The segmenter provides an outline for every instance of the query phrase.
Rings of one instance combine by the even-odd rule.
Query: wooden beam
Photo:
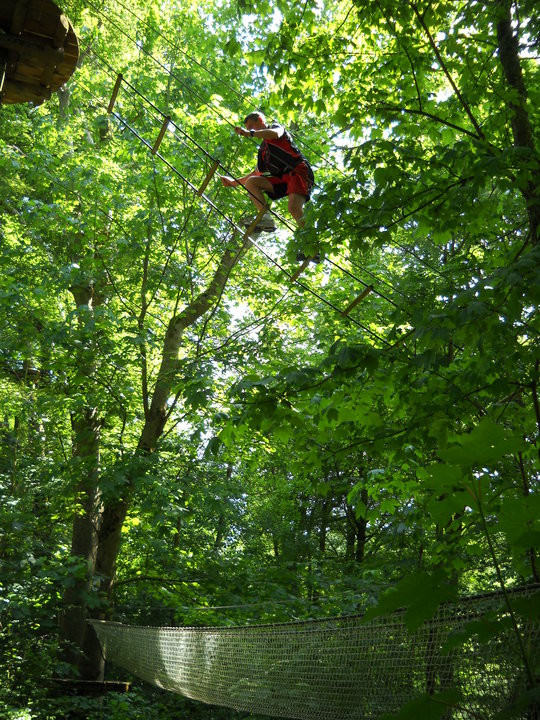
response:
[[[17,35],[23,30],[25,23],[27,14],[27,10],[30,2],[30,0],[18,0],[13,11],[10,29],[10,33],[13,35]]]
[[[152,154],[155,154],[159,148],[168,127],[169,123],[171,119],[170,116],[166,116],[163,123],[158,136],[151,151]]]
[[[36,44],[25,39],[5,33],[0,33],[0,48],[17,52],[24,57],[30,57],[39,58],[43,64],[54,62],[58,64],[62,61],[64,54],[63,48],[53,48]]]
[[[58,29],[59,16],[63,14],[58,7],[52,11],[53,3],[49,0],[31,0],[26,4],[26,0],[22,0],[24,4],[28,5],[25,15],[23,25],[21,25],[21,19],[23,12],[23,7],[20,11],[21,14],[16,17],[12,14],[9,30],[14,36],[22,31],[28,39],[34,39],[36,43],[43,43],[50,45]],[[10,3],[14,0],[1,0],[0,7]],[[7,30],[8,26],[5,23],[2,27]],[[62,3],[56,2],[57,6]]]
[[[14,81],[7,77],[5,83],[3,93],[3,103],[7,104],[16,103],[32,102],[38,105],[51,98],[51,89],[45,87]]]
[[[117,77],[116,81],[107,110],[108,114],[112,113],[113,108],[120,88],[123,78],[122,74],[120,72]]]
[[[290,282],[295,282],[302,272],[306,269],[309,264],[311,260],[311,258],[306,258],[301,265],[290,278]]]
[[[341,312],[342,316],[346,316],[371,292],[372,292],[374,288],[371,284],[364,289],[364,290],[356,299],[352,301],[346,309]]]
[[[200,187],[197,191],[197,195],[200,197],[203,193],[212,178],[219,167],[219,161],[216,160],[208,172]]]

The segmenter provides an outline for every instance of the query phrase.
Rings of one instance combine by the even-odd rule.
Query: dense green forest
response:
[[[219,1],[65,0],[63,7],[80,39],[80,63],[70,82],[45,103],[0,107],[0,716],[10,718],[137,718],[231,718],[231,712],[196,704],[136,682],[132,692],[103,699],[51,697],[51,677],[99,678],[104,663],[88,617],[148,625],[243,625],[359,613],[380,601],[385,613],[404,605],[427,617],[440,603],[457,597],[540,582],[540,426],[538,312],[540,296],[539,17],[533,1],[396,2],[391,0]],[[232,132],[254,108],[287,126],[314,167],[316,184],[303,230],[295,230],[283,200],[271,207],[284,218],[276,233],[257,235],[249,246],[230,224],[251,209],[248,196],[211,179],[203,198],[196,193],[215,159],[235,178],[254,168],[257,144]],[[540,670],[525,653],[529,701],[537,700]],[[299,251],[324,255],[291,283]],[[166,115],[172,118],[158,152],[150,152]],[[125,78],[111,113],[106,112],[118,72]],[[502,630],[495,621],[484,634],[486,640]],[[124,678],[123,672],[107,665],[107,677]],[[522,612],[538,617],[538,601]]]

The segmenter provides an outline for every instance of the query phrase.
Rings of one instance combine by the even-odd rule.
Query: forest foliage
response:
[[[427,611],[452,596],[538,583],[540,416],[539,382],[540,210],[538,18],[532,1],[395,3],[388,0],[171,3],[67,0],[63,5],[81,40],[81,62],[69,84],[44,105],[2,106],[0,114],[0,403],[0,669],[0,711],[12,718],[65,717],[66,707],[44,697],[51,676],[97,677],[103,668],[86,617],[104,617],[141,624],[219,625],[282,621],[356,612],[380,601],[385,613],[404,605]],[[315,168],[316,185],[305,228],[295,232],[282,204],[272,206],[284,218],[279,231],[249,248],[228,222],[250,210],[249,198],[212,180],[205,201],[195,194],[215,157],[236,178],[254,166],[256,146],[231,132],[249,111],[257,108],[288,126]],[[108,698],[107,717],[169,717],[180,707],[148,689],[129,698]],[[326,260],[289,283],[298,250],[322,252]],[[173,118],[157,156],[150,152],[166,114]],[[106,109],[119,71],[125,79],[112,115]],[[182,706],[184,715],[220,718],[220,710]],[[369,285],[373,289],[346,317],[341,312]],[[102,711],[76,700],[89,718]]]

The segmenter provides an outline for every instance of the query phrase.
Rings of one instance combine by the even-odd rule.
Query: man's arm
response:
[[[234,187],[240,185],[244,185],[247,179],[253,176],[258,176],[262,174],[256,169],[248,174],[236,180],[229,176],[219,176],[223,185],[226,187]]]
[[[249,131],[241,127],[237,126],[234,129],[236,134],[243,137],[252,137],[270,140],[280,138],[284,132],[284,128],[279,125],[273,128],[266,128],[258,130],[253,130]]]

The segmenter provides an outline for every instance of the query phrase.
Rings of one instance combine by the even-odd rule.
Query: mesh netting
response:
[[[462,599],[458,603],[442,605],[435,616],[412,633],[406,629],[403,612],[366,622],[359,616],[347,616],[308,622],[222,628],[174,628],[138,627],[108,622],[92,621],[107,660],[128,670],[149,683],[203,702],[261,714],[305,720],[368,720],[397,711],[408,701],[423,693],[436,693],[451,688],[459,688],[462,696],[459,707],[448,712],[446,718],[492,717],[527,688],[527,678],[517,639],[505,611],[504,599],[499,593]],[[540,621],[518,620],[523,641],[534,668],[540,661]],[[476,633],[467,633],[468,639],[443,649],[448,637],[468,627],[485,633],[494,621],[497,626],[497,635],[480,643]],[[531,589],[512,592],[512,600],[527,601]]]

